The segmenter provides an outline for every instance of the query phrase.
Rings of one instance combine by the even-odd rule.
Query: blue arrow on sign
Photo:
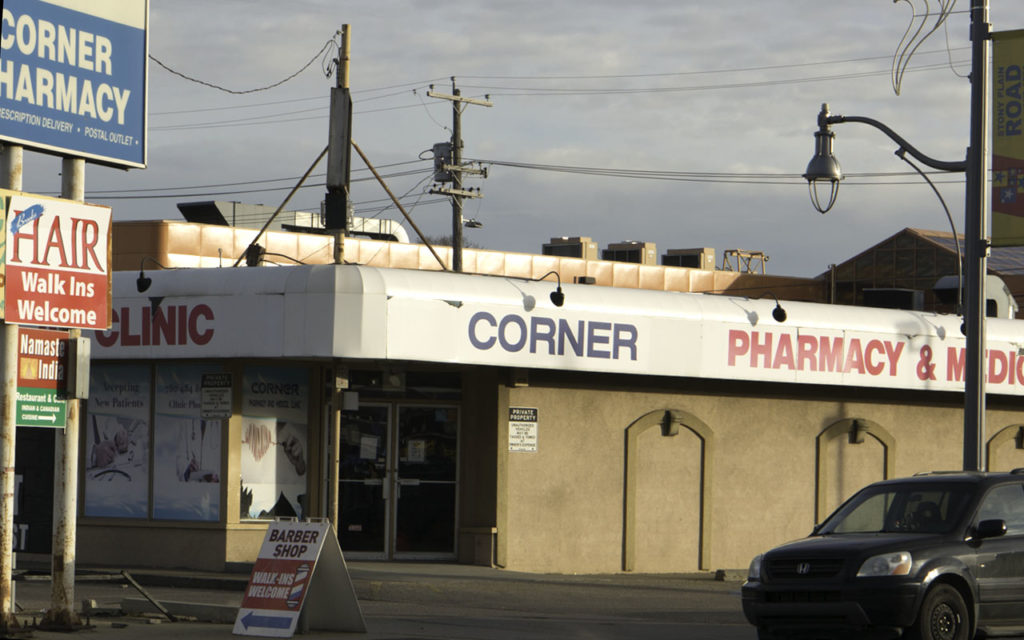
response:
[[[253,612],[250,612],[242,618],[241,622],[246,629],[250,627],[273,628],[285,629],[290,627],[292,620],[291,616],[258,615]]]

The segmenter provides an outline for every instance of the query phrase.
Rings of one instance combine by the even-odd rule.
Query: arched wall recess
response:
[[[664,437],[677,437],[681,428],[688,430],[699,439],[700,481],[699,493],[700,509],[698,568],[706,571],[710,566],[710,530],[711,518],[710,481],[712,468],[713,444],[712,431],[708,425],[689,412],[665,409],[649,412],[630,424],[625,430],[625,443],[622,568],[624,572],[634,570],[636,557],[636,513],[638,478],[637,450],[640,436],[651,428],[659,428]]]

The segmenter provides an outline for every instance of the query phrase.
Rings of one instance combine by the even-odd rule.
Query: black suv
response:
[[[852,496],[806,538],[787,543],[754,558],[742,591],[743,613],[758,630],[758,638],[918,638],[924,640],[967,640],[980,635],[1024,634],[1024,468],[1008,473],[959,472],[934,473],[873,483]]]

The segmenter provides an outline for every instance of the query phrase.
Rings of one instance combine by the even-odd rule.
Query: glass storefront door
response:
[[[401,558],[451,558],[455,553],[458,408],[449,406],[364,404],[357,413],[345,415],[341,427],[340,524],[339,537],[343,551],[354,557]]]
[[[456,467],[458,415],[457,409],[449,407],[399,406],[397,421],[397,477],[398,493],[394,555],[407,557],[423,554],[455,554]]]
[[[388,468],[390,406],[362,405],[356,414],[347,414],[342,421],[340,442],[339,541],[344,552],[361,552],[382,557],[389,545],[389,527],[388,500],[390,486]]]

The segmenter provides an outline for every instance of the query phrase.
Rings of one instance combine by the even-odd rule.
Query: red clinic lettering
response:
[[[118,345],[124,347],[151,346],[183,346],[191,344],[201,346],[207,344],[213,339],[215,332],[213,324],[215,318],[213,310],[207,304],[200,304],[193,307],[185,305],[171,305],[165,308],[158,308],[154,311],[147,307],[136,309],[125,307],[112,311],[112,328],[107,331],[97,331],[95,335],[97,342],[103,347],[112,347]],[[139,322],[133,324],[133,311],[138,312]]]

